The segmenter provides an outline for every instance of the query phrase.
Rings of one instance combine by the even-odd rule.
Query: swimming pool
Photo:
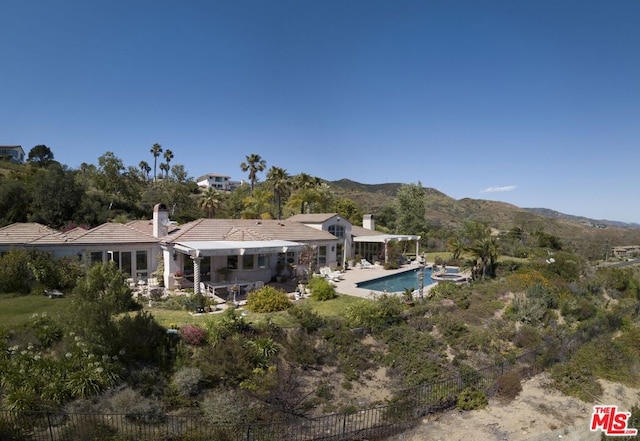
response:
[[[421,270],[418,268],[412,270],[406,271],[375,279],[357,283],[357,288],[368,289],[374,291],[399,292],[403,292],[407,289],[415,290],[419,288],[418,272]],[[424,267],[424,275],[423,286],[427,286],[435,282],[431,280],[432,271],[432,267]],[[447,273],[457,273],[459,268],[447,268]]]

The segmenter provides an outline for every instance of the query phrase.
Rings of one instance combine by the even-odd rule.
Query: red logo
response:
[[[594,432],[600,430],[609,436],[636,436],[639,430],[627,427],[631,412],[619,412],[616,405],[595,405],[591,418],[590,430]]]

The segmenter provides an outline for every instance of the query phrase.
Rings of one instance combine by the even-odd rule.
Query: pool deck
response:
[[[357,283],[407,271],[414,271],[419,267],[415,264],[407,264],[396,270],[386,270],[378,264],[366,269],[358,267],[352,268],[341,274],[343,279],[332,282],[335,286],[338,293],[370,299],[382,293],[368,289],[358,288]],[[425,285],[424,290],[425,293],[436,284]]]

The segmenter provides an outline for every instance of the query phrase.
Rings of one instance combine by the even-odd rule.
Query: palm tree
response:
[[[161,163],[159,166],[160,170],[165,172],[165,178],[168,178],[168,173],[170,169],[169,165],[166,163]]]
[[[168,177],[168,172],[171,160],[174,158],[174,154],[173,153],[170,149],[166,149],[164,152],[163,156],[165,160],[165,162],[167,166],[165,177]]]
[[[240,165],[241,170],[244,172],[249,172],[249,177],[250,183],[251,193],[252,195],[254,187],[257,180],[257,173],[263,171],[266,167],[266,161],[262,159],[260,155],[253,153],[246,156],[246,162],[242,162]]]
[[[146,161],[140,161],[139,166],[139,167],[143,173],[146,177],[147,181],[149,178],[149,172],[151,171],[151,167],[149,165]]]
[[[272,186],[277,205],[277,220],[281,219],[282,213],[282,197],[288,193],[292,185],[291,178],[284,168],[272,166],[267,173],[267,180]]]
[[[199,207],[207,212],[208,218],[213,218],[216,212],[220,207],[222,203],[222,196],[220,192],[211,187],[207,187],[202,193],[199,202]]]
[[[491,236],[487,236],[473,242],[469,249],[473,257],[470,261],[473,263],[472,270],[472,279],[481,279],[487,277],[495,277],[495,271],[497,263],[498,249],[497,239]]]
[[[322,182],[319,178],[311,176],[305,173],[300,173],[293,178],[293,185],[297,190],[294,197],[291,198],[295,200],[300,204],[300,214],[305,213],[305,203],[309,208],[312,202],[318,202],[320,199],[320,194],[317,190]]]
[[[241,216],[244,219],[271,219],[272,217],[270,213],[272,208],[272,194],[269,190],[260,188],[256,190],[253,194],[243,199],[243,210]]]
[[[156,181],[157,175],[156,177],[157,163],[157,158],[159,157],[163,150],[160,144],[156,143],[154,143],[150,151],[153,155],[154,159],[154,169],[153,167],[154,175],[154,182]]]
[[[447,241],[447,245],[449,249],[452,253],[452,260],[458,260],[465,249],[465,244],[463,240],[459,235],[449,237]]]

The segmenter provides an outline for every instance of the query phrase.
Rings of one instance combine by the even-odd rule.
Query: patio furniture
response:
[[[370,263],[370,262],[365,259],[361,259],[361,267],[364,269],[370,269],[374,267],[374,265]]]

